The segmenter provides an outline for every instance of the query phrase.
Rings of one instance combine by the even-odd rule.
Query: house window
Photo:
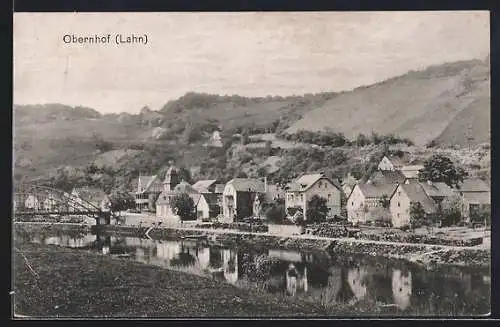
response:
[[[398,207],[400,207],[400,202],[398,202]]]
[[[397,215],[398,219],[400,216],[400,214],[398,212]]]
[[[302,202],[303,200],[304,202],[304,194],[301,194],[301,198],[300,196]]]
[[[398,196],[401,196],[401,192],[399,190],[398,192]]]
[[[321,180],[318,185],[319,187],[320,189],[322,185],[322,184]]]
[[[351,202],[351,205],[354,206],[354,202]]]
[[[331,199],[331,194],[328,194],[328,200],[330,203]]]

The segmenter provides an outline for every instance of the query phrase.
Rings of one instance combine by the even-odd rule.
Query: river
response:
[[[39,233],[30,229],[30,232],[16,233],[16,237],[24,242],[57,245],[119,257],[182,272],[213,278],[241,287],[260,287],[267,292],[287,297],[298,297],[308,301],[319,302],[325,306],[338,304],[359,305],[366,303],[376,303],[377,308],[392,308],[396,314],[427,315],[483,315],[490,312],[490,298],[491,280],[489,271],[478,269],[462,269],[447,267],[431,270],[415,265],[402,262],[384,261],[370,257],[339,257],[322,253],[307,253],[278,249],[255,249],[214,246],[192,240],[155,240],[136,237],[121,237],[99,234],[65,231],[55,231]]]

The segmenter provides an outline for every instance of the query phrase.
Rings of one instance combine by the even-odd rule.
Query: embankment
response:
[[[154,228],[147,233],[152,239],[176,239],[189,236],[205,236],[207,242],[212,245],[250,247],[277,248],[313,252],[319,251],[331,254],[365,255],[405,261],[428,266],[436,266],[443,265],[474,268],[485,268],[490,267],[491,252],[488,250],[469,247],[457,247],[434,245],[374,241],[343,238],[335,239],[304,235],[285,237],[261,233],[249,233],[224,230],[220,230],[181,228]],[[108,234],[126,236],[136,236],[143,237],[149,228],[141,228],[126,226],[102,225],[93,227],[94,232],[99,230]]]

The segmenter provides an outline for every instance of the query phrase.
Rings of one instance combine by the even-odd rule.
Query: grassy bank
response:
[[[265,316],[323,316],[327,314],[321,306],[306,302],[302,303],[256,291],[240,289],[233,286],[209,279],[119,259],[114,259],[96,254],[58,247],[27,244],[16,244],[14,267],[15,271],[14,300],[15,312],[19,315],[53,317],[184,317],[219,317],[242,316],[252,317]]]

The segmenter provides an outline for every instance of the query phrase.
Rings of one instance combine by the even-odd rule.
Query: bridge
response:
[[[14,219],[39,216],[47,217],[76,215],[77,216],[87,216],[96,219],[97,224],[110,224],[112,213],[111,211],[102,210],[99,206],[67,192],[47,186],[27,183],[14,185],[12,202],[13,215]]]

